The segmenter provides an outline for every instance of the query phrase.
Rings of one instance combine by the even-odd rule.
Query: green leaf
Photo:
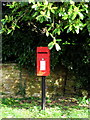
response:
[[[56,41],[62,41],[62,39],[56,39]]]
[[[52,8],[51,11],[54,15],[55,11],[54,8],[53,10]]]
[[[90,24],[87,25],[88,32],[90,32]]]
[[[36,17],[38,14],[38,12],[35,12],[32,16],[32,17]]]
[[[65,20],[68,19],[68,14],[66,14],[61,18]]]
[[[71,32],[70,31],[69,27],[67,30],[67,33]]]
[[[77,29],[75,30],[78,35],[79,33],[79,29]]]
[[[69,25],[67,25],[63,28],[65,29],[69,27]]]
[[[50,11],[48,9],[47,14],[47,16],[51,17],[50,16]]]
[[[51,26],[51,24],[46,24],[47,26]]]
[[[60,34],[60,30],[61,29],[57,28],[52,32],[56,34],[56,32],[59,36]]]
[[[73,21],[76,17],[77,15],[77,12],[74,12],[72,18]]]
[[[41,23],[44,21],[43,15],[40,15],[35,18]]]
[[[7,34],[10,34],[12,30],[10,29],[9,28]]]
[[[4,26],[7,21],[4,19],[1,20],[1,21]]]
[[[61,50],[61,48],[57,42],[55,45],[57,51]]]
[[[46,32],[46,36],[48,37],[49,36],[49,32],[47,30]]]
[[[48,45],[49,49],[52,49],[54,45],[54,42],[50,42]]]
[[[61,32],[59,28],[57,32],[58,34],[59,36]]]
[[[20,29],[20,26],[16,25],[16,27]]]
[[[32,4],[32,8],[35,8],[36,10],[37,6],[35,3],[33,6]]]
[[[69,44],[67,45],[71,44],[70,43],[66,41],[62,44],[65,45]]]
[[[49,32],[52,28],[52,26],[48,28],[48,30]]]
[[[83,20],[84,16],[81,12],[78,12],[79,15],[81,20]]]
[[[72,29],[72,25],[70,25],[69,28],[70,32]]]
[[[8,21],[8,16],[6,14],[5,17],[6,21]]]

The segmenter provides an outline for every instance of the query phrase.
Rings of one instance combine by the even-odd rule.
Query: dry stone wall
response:
[[[18,64],[12,63],[8,64],[2,64],[2,79],[0,79],[0,85],[1,83],[0,92],[1,94],[2,92],[2,96],[13,96],[11,97],[15,96],[26,95],[23,97],[37,96],[41,96],[41,77],[37,77],[35,74],[34,76],[29,74],[28,73],[25,69],[22,69],[22,71],[20,71],[17,65]],[[65,80],[65,76],[66,74],[64,70],[62,70],[64,68],[60,69],[60,71],[58,71],[58,74],[57,74],[53,72],[51,72],[51,75],[47,77],[46,82],[46,95],[48,96],[63,95],[64,85]],[[65,89],[67,94],[69,93],[71,94],[75,93],[73,86],[74,86],[74,79],[75,79],[72,75],[68,75],[67,78],[67,80]]]

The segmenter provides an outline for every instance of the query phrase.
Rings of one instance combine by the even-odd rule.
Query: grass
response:
[[[89,115],[88,108],[87,102],[86,104],[84,100],[84,104],[81,104],[81,98],[78,99],[74,98],[70,98],[66,97],[62,98],[54,99],[53,100],[47,99],[46,105],[46,109],[45,110],[41,110],[41,99],[39,98],[32,97],[30,98],[2,98],[0,105],[0,119],[3,118],[88,118],[88,113]],[[90,102],[90,99],[88,99],[89,100]]]

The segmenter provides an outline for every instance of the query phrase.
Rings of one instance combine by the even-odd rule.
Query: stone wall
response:
[[[1,85],[0,90],[0,94],[1,92],[4,97],[5,95],[12,96],[16,96],[21,95],[25,97],[36,96],[41,96],[41,77],[37,77],[36,75],[32,75],[29,73],[24,69],[23,68],[21,72],[16,64],[12,63],[9,64],[2,64],[2,81],[0,78],[0,83]],[[74,88],[74,83],[75,77],[69,73],[68,73],[67,77],[66,75],[65,71],[62,66],[61,68],[58,72],[58,74],[55,72],[51,72],[50,77],[49,75],[46,79],[46,95],[48,96],[63,95],[65,79],[67,79],[65,90],[65,93],[70,94],[71,94],[75,93]]]

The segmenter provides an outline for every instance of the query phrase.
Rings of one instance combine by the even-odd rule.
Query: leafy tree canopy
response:
[[[2,28],[1,32],[5,32],[5,33],[9,34],[14,32],[16,28],[20,29],[22,21],[27,22],[27,26],[29,26],[33,25],[35,31],[37,28],[37,24],[44,24],[41,30],[42,30],[42,32],[46,34],[47,38],[48,36],[52,37],[52,41],[48,44],[48,46],[51,50],[55,44],[55,46],[57,51],[61,50],[61,48],[57,41],[62,41],[62,44],[70,44],[70,42],[68,40],[64,42],[62,40],[60,37],[60,35],[66,31],[68,33],[70,32],[79,34],[83,29],[83,28],[87,27],[89,34],[90,32],[90,11],[89,4],[87,1],[86,3],[84,2],[76,3],[72,1],[70,2],[59,2],[61,3],[53,2],[47,2],[49,1],[41,2],[33,2],[30,0],[28,1],[30,2],[17,2],[7,3],[7,5],[11,11],[7,14],[5,14],[5,16],[2,20]],[[73,42],[72,44],[74,44]]]

